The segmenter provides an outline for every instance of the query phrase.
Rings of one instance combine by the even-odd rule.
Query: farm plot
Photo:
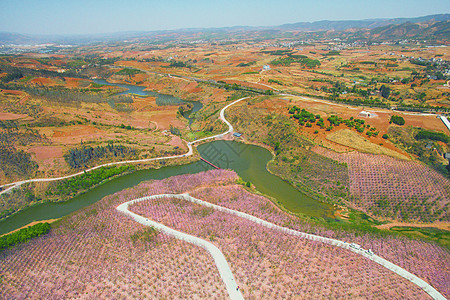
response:
[[[329,157],[338,161],[347,163],[350,181],[351,205],[358,209],[375,216],[400,220],[428,222],[439,221],[449,221],[450,191],[450,182],[443,176],[425,165],[416,162],[400,160],[385,156],[367,154],[355,152],[340,154],[315,146],[314,151],[322,155]]]

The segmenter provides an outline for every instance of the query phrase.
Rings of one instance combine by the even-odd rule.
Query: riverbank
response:
[[[156,174],[160,171],[163,176],[172,176],[184,172],[189,173],[188,166],[194,164],[193,169],[197,172],[202,170],[197,156],[189,156],[179,160],[171,160],[136,164],[125,173],[118,174],[105,179],[98,183],[85,189],[77,190],[77,193],[71,197],[46,198],[31,203],[21,207],[13,213],[0,220],[0,234],[3,234],[34,221],[43,218],[49,219],[58,218],[82,208],[93,203],[98,200],[94,197],[103,197],[113,192],[134,186],[133,181],[137,184],[143,180],[162,179]],[[27,184],[32,186],[26,188],[23,192],[26,193],[33,192],[37,185],[43,185],[56,184],[56,182],[40,182]],[[175,169],[179,171],[171,172]],[[46,197],[44,193],[41,197]],[[81,176],[86,175],[83,172]],[[161,172],[161,169],[166,170]],[[71,177],[73,179],[78,177]],[[17,191],[12,192],[17,193]]]
[[[0,237],[6,235],[16,232],[24,228],[30,227],[37,224],[42,223],[48,223],[50,224],[56,221],[60,220],[60,218],[56,218],[58,219],[53,219],[45,220],[35,221],[28,224],[12,231],[2,234],[0,234]]]
[[[389,229],[393,227],[410,227],[427,228],[431,228],[429,227],[436,228],[442,230],[450,231],[450,222],[436,222],[431,224],[421,223],[411,223],[395,222],[392,222],[388,223],[376,226],[377,228],[382,229]]]

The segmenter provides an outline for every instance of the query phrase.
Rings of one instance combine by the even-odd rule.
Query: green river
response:
[[[266,165],[273,155],[267,150],[258,146],[245,144],[232,141],[215,141],[198,146],[198,150],[204,158],[221,168],[234,170],[243,180],[249,181],[261,192],[275,198],[287,209],[293,212],[298,212],[306,215],[318,217],[333,217],[333,206],[319,202],[303,194],[286,182],[267,171]],[[76,197],[66,202],[56,203],[45,203],[25,209],[10,217],[0,222],[0,234],[6,233],[35,221],[59,218],[92,204],[106,196],[137,185],[143,181],[154,179],[158,180],[181,174],[192,174],[212,169],[212,167],[204,162],[200,161],[185,165],[162,167],[158,169],[141,170],[127,175],[115,178]]]

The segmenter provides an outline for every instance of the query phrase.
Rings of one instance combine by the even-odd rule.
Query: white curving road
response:
[[[129,211],[128,206],[132,204],[146,200],[161,198],[166,196],[170,197],[173,195],[156,195],[158,196],[153,196],[141,198],[129,201],[122,204],[117,207],[117,210],[127,215],[137,222],[146,226],[152,226],[163,233],[181,240],[203,248],[210,253],[213,258],[223,282],[231,299],[238,299],[236,300],[244,299],[240,291],[225,257],[221,251],[213,244],[200,238],[176,230]]]
[[[226,132],[216,135],[210,137],[206,137],[201,139],[196,140],[192,142],[188,143],[188,145],[192,145],[192,144],[211,139],[220,138],[221,138],[227,134],[232,132],[235,130],[234,129],[230,122],[225,119],[224,113],[227,108],[241,101],[250,98],[248,97],[243,97],[245,98],[241,98],[225,106],[220,112],[219,119],[223,121],[229,128]]]
[[[166,197],[180,199],[188,201],[223,212],[240,217],[270,229],[276,230],[286,234],[321,242],[349,250],[379,264],[415,284],[422,289],[434,299],[441,300],[447,299],[429,284],[415,275],[381,257],[361,248],[354,248],[355,245],[339,240],[323,237],[294,230],[274,224],[245,213],[220,206],[193,197],[187,194],[163,194],[144,197],[132,200],[124,203],[118,206],[117,210],[129,216],[136,221],[147,226],[152,226],[158,229],[162,232],[184,241],[197,245],[207,250],[213,257],[220,274],[229,294],[231,299],[243,299],[241,293],[237,289],[237,284],[225,258],[218,248],[209,242],[191,235],[172,229],[166,226],[138,215],[128,210],[128,206],[135,203]]]
[[[225,110],[229,107],[241,101],[249,98],[250,97],[245,97],[237,100],[225,106],[220,112],[220,119],[228,125],[229,129],[224,133],[196,140],[192,142],[187,143],[188,151],[184,154],[177,155],[173,156],[169,156],[136,160],[130,160],[117,162],[107,163],[91,168],[85,170],[74,174],[53,178],[41,178],[25,180],[2,185],[0,185],[1,190],[0,194],[7,193],[20,186],[25,183],[38,182],[43,182],[56,181],[66,179],[77,176],[82,174],[102,167],[118,165],[123,164],[127,164],[148,162],[161,160],[170,159],[180,158],[188,156],[193,155],[193,149],[192,145],[199,142],[212,139],[220,138],[229,133],[233,132],[233,126],[225,119],[224,114]]]

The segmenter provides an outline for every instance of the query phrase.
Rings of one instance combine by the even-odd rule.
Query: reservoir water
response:
[[[146,90],[145,91],[146,87],[127,84],[110,83],[103,79],[94,79],[93,81],[98,84],[117,86],[122,88],[126,88],[126,90],[115,95],[126,95],[131,94],[145,97],[148,96],[152,96],[156,98],[156,104],[161,106],[164,105],[176,105],[189,103],[193,105],[192,110],[187,111],[182,115],[189,121],[189,125],[191,125],[193,121],[192,115],[201,109],[203,105],[200,101],[191,101],[183,100],[177,97],[171,95],[163,94],[157,92]]]

